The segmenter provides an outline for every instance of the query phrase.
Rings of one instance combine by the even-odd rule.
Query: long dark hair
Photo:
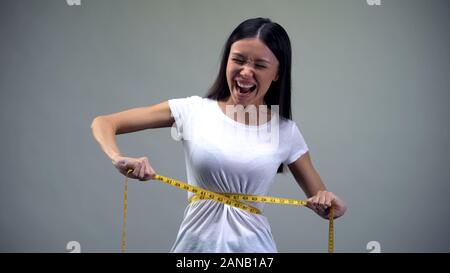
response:
[[[226,74],[227,63],[231,47],[234,42],[247,38],[254,38],[258,37],[272,52],[276,57],[279,63],[278,80],[273,82],[270,86],[268,91],[265,96],[264,100],[269,109],[271,105],[279,105],[279,115],[284,118],[292,120],[291,105],[291,46],[289,36],[282,26],[274,22],[267,18],[252,18],[244,21],[237,26],[230,35],[224,46],[221,60],[220,69],[215,81],[208,91],[206,97],[211,99],[220,100],[226,99],[230,96],[230,92],[227,81]],[[283,164],[278,167],[277,173],[284,173]]]

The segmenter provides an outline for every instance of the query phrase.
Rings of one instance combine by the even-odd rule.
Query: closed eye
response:
[[[242,64],[244,63],[244,61],[239,59],[234,58],[232,59],[235,63]]]
[[[240,59],[232,58],[233,61],[238,64],[242,65],[245,61]],[[266,68],[266,66],[259,64],[254,65],[258,68],[262,69]]]

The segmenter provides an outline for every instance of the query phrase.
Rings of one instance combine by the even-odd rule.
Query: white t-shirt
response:
[[[170,109],[175,121],[176,130],[181,139],[184,150],[188,183],[211,191],[227,193],[238,193],[256,195],[268,195],[278,168],[281,163],[290,164],[307,152],[308,148],[295,122],[280,117],[273,111],[271,120],[258,126],[245,125],[230,118],[222,111],[216,100],[194,96],[169,100]],[[171,252],[277,252],[269,223],[265,216],[252,213],[211,200],[201,200],[189,204],[185,210],[184,217]],[[248,203],[262,210],[264,203]],[[194,195],[188,191],[188,198]]]

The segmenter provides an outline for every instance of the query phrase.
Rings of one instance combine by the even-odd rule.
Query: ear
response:
[[[279,76],[278,71],[273,81],[276,82],[278,80]]]

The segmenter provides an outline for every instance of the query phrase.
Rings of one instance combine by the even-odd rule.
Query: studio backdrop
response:
[[[290,36],[293,50],[292,77],[292,103],[293,119],[298,125],[309,147],[313,163],[327,187],[345,200],[348,206],[347,214],[335,222],[335,252],[450,252],[450,207],[448,203],[450,175],[447,158],[450,153],[450,111],[449,20],[450,2],[445,0],[298,0],[166,0],[162,1],[128,0],[48,0],[42,1],[6,0],[0,6],[0,174],[0,252],[120,252],[124,178],[113,166],[93,138],[90,126],[94,117],[192,95],[204,96],[217,75],[222,47],[231,31],[243,20],[256,17],[267,17],[282,25]],[[187,202],[187,193],[156,181],[141,182],[134,180],[129,183],[128,199],[127,252],[168,252],[175,240]],[[279,252],[326,252],[328,223],[307,208],[266,205],[264,212],[270,223]],[[170,128],[141,131],[116,137],[122,152],[128,156],[147,156],[158,173],[186,182],[184,155],[181,142],[172,138]],[[290,172],[278,175],[270,194],[275,196],[306,199]]]

